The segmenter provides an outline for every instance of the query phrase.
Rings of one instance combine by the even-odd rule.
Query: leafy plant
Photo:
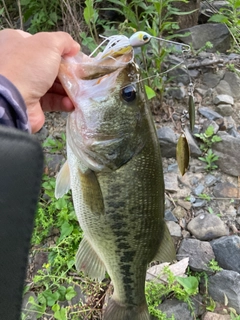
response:
[[[214,128],[211,124],[205,131],[204,133],[197,134],[196,132],[195,136],[198,137],[202,142],[202,144],[200,146],[201,150],[205,152],[206,152],[211,148],[213,143],[222,141],[221,137],[220,137],[214,133]]]
[[[27,30],[31,33],[35,33],[41,31],[47,31],[55,29],[57,23],[61,16],[60,4],[60,0],[54,0],[50,1],[44,0],[39,1],[35,0],[21,0],[20,2],[22,7],[24,23],[30,21],[30,26]]]
[[[213,271],[214,271],[214,272],[223,270],[218,264],[218,262],[214,259],[213,259],[209,261],[209,263],[208,267]]]
[[[208,195],[204,193],[203,194],[199,194],[199,198],[204,200],[209,201],[211,200],[211,197]]]
[[[200,157],[199,158],[199,159],[207,164],[205,168],[206,170],[210,171],[216,169],[218,166],[214,163],[218,160],[218,156],[214,154],[213,150],[211,148],[213,144],[214,143],[222,141],[221,137],[217,136],[219,135],[214,134],[214,130],[213,126],[210,125],[205,131],[204,133],[196,134],[194,135],[204,142],[200,145],[200,149],[204,152],[204,156]]]
[[[96,23],[98,19],[98,12],[94,7],[94,0],[85,0],[84,19],[86,23],[89,28],[90,33],[93,39],[95,39],[97,42],[98,36],[98,31],[97,33]]]
[[[208,172],[209,171],[219,168],[218,167],[215,163],[215,161],[217,161],[219,157],[213,153],[212,149],[209,149],[205,155],[205,157],[199,157],[198,159],[206,163],[207,164],[205,168]]]
[[[43,142],[43,146],[44,148],[48,148],[48,152],[53,153],[58,153],[62,152],[66,145],[66,136],[63,132],[61,135],[61,138],[55,139],[49,137]]]
[[[218,11],[216,9],[214,14],[210,17],[209,21],[212,22],[222,23],[226,25],[233,39],[232,46],[231,50],[233,51],[240,52],[240,38],[239,34],[240,28],[240,22],[239,18],[240,18],[239,10],[240,4],[240,0],[227,0],[225,5],[221,7]]]
[[[175,297],[179,300],[186,302],[188,305],[190,310],[193,311],[191,297],[192,296],[198,293],[198,288],[199,282],[197,277],[193,276],[189,276],[185,278],[176,276],[170,271],[168,267],[164,267],[163,273],[168,276],[167,281],[163,283],[161,282],[147,282],[145,292],[150,314],[156,317],[161,320],[170,320],[157,308],[164,299],[170,295]],[[169,319],[174,319],[173,316]]]

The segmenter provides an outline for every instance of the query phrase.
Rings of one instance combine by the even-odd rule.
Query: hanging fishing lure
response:
[[[176,157],[179,169],[181,174],[183,175],[185,174],[187,170],[189,165],[190,153],[189,145],[185,134],[186,133],[182,132],[178,140],[177,146],[176,149]]]
[[[195,123],[195,108],[193,92],[193,85],[191,82],[189,85],[189,98],[188,102],[189,110],[189,117],[190,127],[191,131],[193,131]]]

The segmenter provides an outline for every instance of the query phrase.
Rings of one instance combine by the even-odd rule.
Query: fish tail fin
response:
[[[150,317],[147,306],[146,301],[141,305],[139,306],[129,307],[131,306],[125,306],[118,303],[113,299],[115,298],[111,298],[109,302],[103,315],[103,320],[150,320]]]

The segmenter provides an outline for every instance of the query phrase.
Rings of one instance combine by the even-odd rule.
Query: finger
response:
[[[29,121],[31,128],[32,133],[35,133],[39,131],[42,127],[45,121],[45,117],[42,109],[40,103],[35,104],[37,105],[32,106],[32,108],[28,108],[27,111]]]
[[[59,94],[63,96],[67,96],[67,95],[61,83],[56,81],[56,79],[52,86],[48,91],[48,93],[54,93]]]
[[[48,93],[43,97],[41,98],[40,103],[41,101],[41,106],[43,111],[61,111],[70,112],[74,110],[74,108],[73,104],[69,98],[65,95],[61,95],[53,93]]]
[[[49,44],[56,49],[61,56],[73,56],[77,54],[80,49],[80,45],[75,41],[73,39],[68,33],[60,31],[56,32],[51,32],[45,33],[47,32],[41,32],[37,34],[36,34],[32,37],[38,38],[39,42],[40,42],[44,45],[49,46]]]
[[[26,38],[32,36],[30,33],[23,31],[19,29],[16,29],[18,30],[14,30],[24,38]]]

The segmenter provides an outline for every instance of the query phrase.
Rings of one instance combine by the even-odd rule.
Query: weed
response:
[[[62,152],[66,145],[66,135],[63,133],[62,133],[60,138],[58,139],[54,139],[50,137],[49,137],[44,141],[43,146],[45,148],[47,148],[49,153],[58,153]]]
[[[146,282],[146,297],[149,308],[150,314],[156,317],[161,320],[167,320],[174,319],[174,317],[170,318],[166,318],[166,315],[164,314],[157,308],[164,299],[170,295],[175,297],[179,300],[186,302],[188,305],[190,310],[193,312],[191,297],[192,296],[198,293],[198,284],[199,286],[198,278],[194,276],[189,276],[185,278],[176,276],[170,271],[168,267],[164,267],[163,273],[168,276],[167,281],[163,283],[161,282]]]
[[[211,197],[208,195],[204,193],[203,194],[199,194],[199,198],[204,200],[209,201],[211,200]]]
[[[214,271],[214,272],[223,270],[218,264],[218,262],[214,259],[213,259],[209,261],[209,263],[208,267],[213,271]]]
[[[215,163],[215,161],[217,161],[219,157],[213,153],[212,149],[209,149],[205,155],[205,157],[199,157],[198,159],[206,163],[207,165],[206,164],[205,168],[207,171],[211,171],[218,168],[218,167]]]
[[[200,53],[207,50],[207,49],[211,49],[213,46],[213,44],[209,41],[207,41],[204,46],[200,48],[196,51],[195,52],[192,48],[192,50],[195,56],[199,55]]]
[[[41,31],[47,31],[55,29],[57,23],[61,16],[60,5],[60,1],[58,0],[47,1],[47,0],[36,1],[28,0],[21,0],[21,4],[23,13],[24,22],[31,21],[30,27],[27,29],[31,33],[35,33]]]
[[[202,145],[201,143],[200,147],[203,152],[207,152],[212,146],[213,143],[222,141],[221,137],[217,136],[219,135],[214,134],[214,128],[211,124],[205,131],[204,133],[196,134],[194,135],[197,137],[202,141]]]
[[[205,168],[208,172],[209,171],[219,168],[218,167],[215,163],[218,159],[218,156],[214,154],[213,150],[211,148],[213,144],[214,143],[222,141],[221,137],[217,136],[219,135],[214,134],[214,130],[213,126],[210,125],[205,131],[204,133],[196,134],[194,135],[204,142],[200,145],[200,149],[204,152],[204,156],[200,157],[199,158],[199,159],[207,164]]]
[[[98,18],[98,12],[94,7],[94,0],[85,0],[84,19],[88,27],[92,38],[97,42],[98,36],[96,25]]]

